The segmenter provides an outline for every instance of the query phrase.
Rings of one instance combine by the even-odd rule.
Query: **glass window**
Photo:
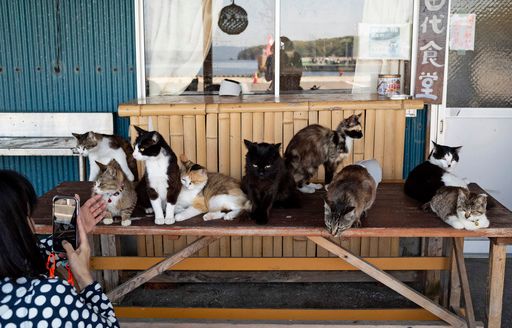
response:
[[[222,80],[227,78],[240,82],[245,92],[266,93],[273,92],[275,65],[273,61],[274,51],[275,0],[144,0],[144,19],[146,95],[172,95],[202,93],[216,93]],[[304,92],[322,92],[326,90],[339,90],[351,93],[376,93],[378,74],[403,74],[405,64],[410,57],[413,0],[281,0],[280,19],[281,23],[280,50],[280,91],[285,93]]]

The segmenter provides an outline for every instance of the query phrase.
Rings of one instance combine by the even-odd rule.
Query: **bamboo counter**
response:
[[[424,103],[420,100],[390,100],[382,96],[363,94],[295,94],[283,95],[276,99],[273,95],[246,95],[239,97],[201,96],[172,96],[152,97],[119,105],[119,116],[130,118],[130,134],[133,142],[136,135],[134,125],[159,131],[177,155],[184,153],[192,160],[204,166],[211,171],[220,172],[241,180],[245,163],[245,149],[243,139],[259,142],[282,143],[281,152],[285,150],[292,136],[306,126],[312,124],[319,124],[334,129],[341,120],[355,113],[361,113],[364,135],[363,139],[355,140],[352,152],[343,164],[347,165],[359,160],[376,158],[383,166],[383,178],[387,180],[402,180],[405,131],[405,109],[423,109]],[[200,251],[199,256],[224,257],[330,257],[329,253],[304,237],[231,236],[222,238]],[[369,238],[338,238],[336,243],[348,247],[356,254],[364,256],[397,256],[399,252],[399,238],[383,238],[373,237]],[[165,236],[140,236],[138,240],[138,251],[141,256],[163,255],[171,251],[182,248],[194,241],[196,237],[188,236],[173,237]],[[317,179],[323,182],[323,168],[320,168]],[[140,174],[144,168],[139,164]]]

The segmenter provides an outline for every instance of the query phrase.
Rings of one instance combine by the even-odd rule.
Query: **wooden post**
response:
[[[213,241],[218,239],[220,237],[212,236],[205,237],[202,237],[198,239],[184,249],[153,266],[149,269],[136,275],[136,276],[124,283],[108,293],[108,297],[113,303],[126,294],[163,272],[172,266],[180,262],[184,259],[189,257],[203,248]]]
[[[345,249],[321,237],[307,237],[319,245],[347,262],[388,287],[417,304],[438,317],[455,327],[465,327],[466,325],[465,321],[461,318],[435,303],[426,297],[403,283],[394,277],[371,264],[354,255]]]
[[[116,244],[115,239],[115,235],[100,235],[101,247],[101,256],[117,256]],[[119,281],[119,275],[117,270],[104,270],[104,287],[107,292],[113,289],[118,285]]]
[[[458,269],[460,281],[461,283],[464,296],[465,308],[465,315],[467,319],[468,325],[469,328],[475,328],[476,326],[474,311],[470,290],[469,282],[465,265],[463,252],[464,242],[464,238],[453,238],[454,249],[455,253],[455,257]]]
[[[501,327],[502,310],[503,302],[503,295],[506,259],[506,244],[502,244],[492,237],[490,240],[489,262],[488,281],[488,294],[487,298],[488,308],[488,328],[497,328]]]

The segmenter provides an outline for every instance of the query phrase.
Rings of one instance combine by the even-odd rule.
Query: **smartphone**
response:
[[[77,198],[69,196],[55,196],[52,201],[53,235],[53,241],[52,248],[55,253],[64,253],[65,251],[62,245],[62,241],[67,240],[76,250],[78,242],[77,235],[78,233],[77,222],[80,205],[79,201]]]

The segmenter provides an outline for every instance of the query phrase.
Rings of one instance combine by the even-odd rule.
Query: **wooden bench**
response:
[[[85,180],[85,174],[86,170],[83,157],[74,151],[76,144],[76,139],[72,136],[72,132],[79,133],[84,133],[88,131],[93,131],[108,134],[113,134],[113,117],[111,113],[0,113],[0,156],[78,156],[79,160],[79,175],[81,181]]]
[[[379,187],[375,204],[363,221],[361,228],[352,228],[343,232],[342,238],[365,237],[430,237],[447,238],[451,246],[445,256],[436,257],[362,258],[353,254],[350,250],[331,241],[324,227],[322,193],[304,196],[302,208],[290,210],[274,209],[268,225],[258,226],[246,217],[230,221],[215,221],[205,222],[199,217],[169,226],[155,226],[152,218],[135,211],[132,226],[122,227],[118,222],[108,226],[99,224],[92,233],[103,235],[140,235],[191,236],[197,238],[194,242],[171,255],[164,257],[94,257],[91,264],[94,270],[142,270],[135,277],[119,285],[108,293],[111,300],[115,302],[134,289],[167,270],[249,270],[253,271],[282,270],[359,270],[389,287],[421,307],[412,309],[361,309],[355,310],[253,309],[189,308],[162,308],[116,307],[116,313],[121,318],[204,319],[257,320],[333,320],[348,321],[371,320],[395,320],[406,321],[409,328],[414,320],[443,320],[446,324],[456,327],[476,327],[463,251],[464,237],[488,237],[491,241],[488,287],[488,327],[500,327],[503,295],[506,245],[512,243],[512,213],[490,196],[489,201],[493,206],[487,211],[491,224],[490,228],[476,231],[458,230],[451,228],[433,215],[419,210],[418,204],[403,194],[401,183],[383,183]],[[222,236],[298,236],[305,237],[338,257],[331,258],[188,258]],[[441,270],[449,272],[449,279],[441,282],[446,295],[439,305],[386,272],[390,270]],[[78,193],[84,201],[89,197],[91,184],[85,182],[67,182],[58,186],[40,198],[39,205],[33,216],[39,234],[51,234],[50,207],[52,197],[57,194],[69,195]],[[477,185],[470,185],[476,191],[482,191]],[[466,305],[461,309],[461,295]]]

